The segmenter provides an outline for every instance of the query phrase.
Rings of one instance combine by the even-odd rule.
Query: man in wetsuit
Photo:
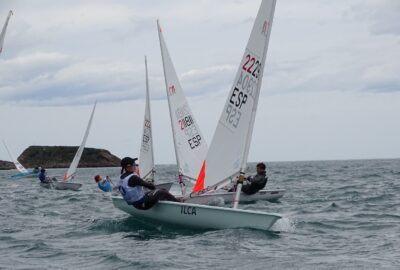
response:
[[[121,174],[120,179],[118,184],[118,188],[125,201],[130,205],[132,205],[136,208],[142,210],[146,210],[151,208],[160,200],[164,200],[178,202],[180,201],[167,191],[162,189],[158,190],[153,184],[143,180],[138,176],[136,172],[137,168],[135,162],[137,158],[133,159],[129,157],[126,157],[121,160]],[[150,191],[145,192],[144,187],[150,190]]]
[[[43,183],[50,183],[53,181],[48,177],[46,175],[46,171],[43,167],[40,171],[40,174],[39,172],[38,177],[42,184]]]
[[[268,179],[266,176],[266,167],[264,163],[258,163],[256,167],[257,173],[256,175],[252,176],[246,178],[247,181],[243,184],[242,188],[242,192],[248,195],[251,195],[257,193],[257,192],[265,187]]]

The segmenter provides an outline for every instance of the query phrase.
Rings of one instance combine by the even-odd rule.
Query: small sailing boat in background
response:
[[[158,20],[157,22],[158,30],[163,67],[168,102],[170,115],[171,125],[173,137],[175,153],[178,170],[178,179],[181,186],[182,196],[185,196],[185,189],[186,191],[184,180],[189,180],[195,182],[199,171],[207,153],[207,144],[204,137],[201,132],[184,94],[170,56],[164,40],[162,30]]]
[[[82,184],[78,183],[74,183],[68,182],[74,178],[82,155],[84,150],[85,146],[90,130],[93,119],[93,118],[97,103],[97,100],[94,104],[90,117],[84,136],[82,142],[77,151],[71,163],[69,168],[65,174],[64,175],[63,181],[53,181],[49,183],[41,183],[41,186],[48,188],[52,188],[60,190],[72,190],[76,191],[80,189],[82,185]]]
[[[212,176],[216,178],[214,186],[226,181],[223,177],[225,173],[239,169],[237,174],[244,173],[250,140],[248,135],[252,132],[255,114],[264,66],[276,0],[263,0],[256,18],[248,44],[237,75],[241,80],[236,81],[227,102],[229,107],[230,100],[234,101],[229,111],[224,108],[219,125],[222,119],[229,129],[241,127],[246,134],[236,138],[245,141],[245,146],[239,152],[234,148],[234,164],[230,164],[232,157],[228,157],[228,161],[218,165],[227,165],[219,168],[224,174],[217,175],[213,170],[206,170],[204,161],[200,176],[194,189],[201,191],[211,183],[208,177]],[[241,186],[239,185],[234,208],[229,208],[197,204],[181,203],[165,201],[160,201],[152,208],[148,210],[139,210],[128,204],[120,197],[113,196],[112,200],[115,207],[136,217],[188,227],[206,229],[221,229],[242,227],[268,230],[281,217],[279,214],[237,209]],[[232,152],[223,153],[226,147],[224,140],[219,146],[216,142],[221,143],[220,136],[222,127],[218,126],[211,146],[217,148],[213,151],[219,151],[226,156]],[[254,89],[243,88],[244,79],[247,75],[254,76]],[[232,142],[232,137],[228,134],[227,142]],[[245,106],[244,97],[246,93],[248,102]],[[216,160],[209,159],[207,153],[206,163]],[[241,120],[238,112],[245,114]],[[235,115],[230,116],[235,110]],[[247,76],[247,81],[251,78]],[[232,145],[227,143],[228,147]]]
[[[19,173],[12,175],[11,178],[36,178],[38,175],[38,171],[29,171],[16,159],[14,159],[6,144],[4,140],[3,139],[3,144],[11,160],[14,164]]]
[[[150,101],[149,84],[148,79],[147,58],[145,57],[146,83],[146,101],[144,118],[142,139],[139,158],[140,169],[139,170],[141,178],[147,181],[154,183],[155,172],[154,155],[152,128]],[[173,183],[171,182],[169,183],[156,184],[156,188],[163,189],[169,190]]]
[[[7,28],[11,15],[13,15],[13,14],[12,10],[10,10],[7,17],[4,25],[2,29],[2,31],[0,35],[0,54],[2,53],[4,42],[6,32]]]

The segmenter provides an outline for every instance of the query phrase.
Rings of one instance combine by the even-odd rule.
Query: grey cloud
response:
[[[381,35],[385,34],[394,35],[400,35],[400,25],[399,21],[400,7],[400,1],[396,0],[389,0],[373,1],[363,1],[359,4],[355,5],[351,8],[351,12],[355,20],[362,20],[370,25],[370,30],[372,34]]]
[[[0,96],[2,101],[31,103],[50,104],[55,101],[58,103],[62,101],[69,104],[77,104],[86,103],[86,98],[89,97],[100,99],[107,101],[116,101],[126,99],[135,99],[143,97],[144,81],[144,77],[143,70],[134,70],[128,64],[120,63],[107,63],[88,61],[74,60],[69,57],[55,53],[39,53],[37,54],[5,61],[2,66],[0,78]],[[141,92],[136,90],[141,88]]]

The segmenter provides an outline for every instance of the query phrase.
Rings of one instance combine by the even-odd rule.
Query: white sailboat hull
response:
[[[69,190],[78,191],[82,186],[83,185],[79,183],[61,182],[54,182],[53,185],[55,189],[60,190]]]
[[[234,201],[235,196],[236,192],[216,191],[217,192],[203,194],[185,199],[185,202],[195,204],[211,204],[230,203]],[[261,190],[255,194],[251,195],[248,195],[244,193],[241,193],[240,200],[241,203],[248,203],[258,201],[260,200],[273,202],[279,200],[284,195],[285,191],[284,189],[277,189],[275,190]]]
[[[56,181],[52,181],[50,182],[45,183],[41,182],[40,185],[41,187],[49,189],[66,190],[78,191],[81,187],[83,185],[79,183],[61,182]]]
[[[212,206],[164,201],[160,201],[152,208],[148,210],[139,210],[128,204],[124,201],[122,197],[113,196],[112,200],[115,207],[131,215],[136,218],[144,219],[186,227],[200,229],[216,229],[239,228],[249,228],[267,230],[281,217],[279,214],[237,209],[227,208]]]

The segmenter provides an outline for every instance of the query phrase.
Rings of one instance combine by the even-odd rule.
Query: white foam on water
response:
[[[297,223],[295,219],[289,216],[284,216],[275,223],[271,228],[272,231],[288,232],[291,233],[295,232],[296,228],[296,223]]]

